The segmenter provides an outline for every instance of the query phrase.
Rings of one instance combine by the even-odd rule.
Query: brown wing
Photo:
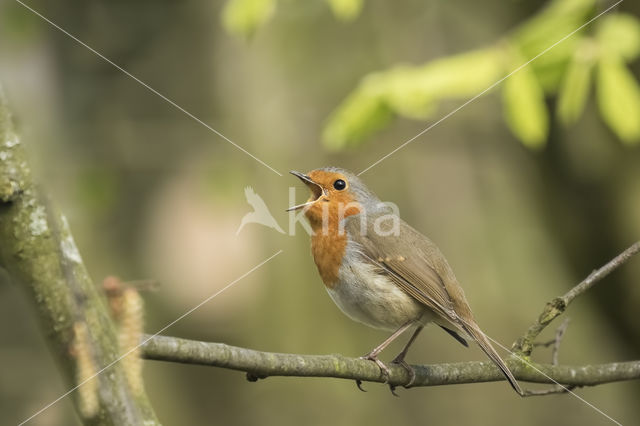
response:
[[[426,237],[398,218],[398,234],[390,233],[389,222],[386,227],[383,222],[377,225],[370,219],[362,230],[359,217],[346,219],[345,227],[356,242],[360,244],[363,254],[384,268],[397,285],[413,297],[437,313],[444,319],[461,328],[464,322],[460,319],[474,321],[463,292],[446,260],[435,244]]]

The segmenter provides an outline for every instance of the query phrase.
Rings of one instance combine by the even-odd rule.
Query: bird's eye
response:
[[[333,183],[333,187],[337,190],[342,190],[346,188],[346,182],[340,178]]]

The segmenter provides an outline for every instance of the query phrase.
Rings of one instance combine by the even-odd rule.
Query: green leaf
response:
[[[554,44],[583,24],[594,9],[596,0],[556,0],[549,3],[538,13],[518,26],[510,37],[511,42],[525,55],[536,54]]]
[[[343,21],[351,21],[358,17],[362,9],[363,5],[363,0],[327,0],[332,11],[334,15],[337,18]]]
[[[452,99],[473,97],[487,88],[501,77],[503,73],[503,69],[500,63],[502,53],[499,49],[489,48],[476,50],[433,61],[419,67],[403,67],[394,69],[386,73],[387,85],[385,92],[386,99],[392,109],[400,115],[417,119],[425,119],[432,115],[438,102],[447,99]]]
[[[365,77],[358,88],[344,101],[331,116],[325,129],[323,139],[326,146],[335,149],[357,144],[387,123],[394,113],[405,117],[423,120],[433,115],[439,102],[444,99],[472,97],[486,89],[503,75],[503,69],[501,65],[502,51],[494,48],[478,50],[433,61],[421,67],[397,67],[387,71],[371,74]]]
[[[225,5],[222,16],[223,24],[227,31],[235,35],[242,36],[246,38],[250,38],[260,26],[267,22],[272,17],[276,4],[276,0],[229,0]]]
[[[637,57],[640,52],[640,21],[635,17],[631,15],[622,13],[617,13],[603,17],[600,21],[598,26],[597,37],[601,47],[606,54],[616,54],[621,56],[627,61],[631,61]]]
[[[513,74],[504,81],[502,93],[505,119],[512,132],[529,148],[541,148],[545,144],[548,133],[549,125],[548,113],[544,97],[544,92],[535,75],[530,67],[525,66]]]
[[[580,32],[570,37],[566,38],[569,34],[586,22],[588,18],[592,16],[595,9],[596,0],[554,0],[538,13],[518,26],[508,38],[510,44],[519,50],[525,60],[535,57],[547,49],[545,53],[537,58],[530,64],[540,84],[547,94],[555,93],[561,83],[568,64],[580,40]]]
[[[392,116],[391,111],[384,100],[383,91],[385,84],[383,83],[384,77],[376,74],[372,74],[364,80],[357,89],[348,96],[329,118],[322,135],[324,145],[331,150],[336,150],[355,145],[371,134],[385,126],[390,120]]]
[[[495,48],[486,48],[472,51],[433,61],[416,70],[416,86],[418,90],[436,99],[451,98],[464,98],[474,96],[486,89],[503,75],[503,69],[501,65],[502,51]]]
[[[384,86],[380,86],[383,94],[383,98],[391,110],[398,114],[409,118],[418,119],[426,119],[433,113],[435,105],[433,91],[418,88],[419,73],[415,68],[409,67],[398,67],[382,74],[384,81]]]
[[[565,125],[574,124],[582,114],[590,91],[591,77],[593,67],[595,62],[596,48],[592,40],[586,39],[581,43],[580,47],[576,52],[566,72],[561,85],[559,89],[557,114],[560,121]]]
[[[640,88],[632,73],[627,69],[621,56],[609,54],[602,56],[598,64],[597,87],[597,97],[599,109],[604,120],[619,138],[624,142],[630,144],[636,144],[640,139]]]

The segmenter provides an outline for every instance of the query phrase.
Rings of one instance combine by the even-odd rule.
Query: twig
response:
[[[544,396],[554,394],[560,394],[569,392],[574,390],[577,386],[575,385],[563,386],[555,385],[547,389],[537,390],[524,389],[522,396],[526,397],[535,396]]]
[[[535,347],[548,347],[554,344],[555,344],[556,340],[555,338],[544,342],[534,342],[533,345]]]
[[[534,342],[532,346],[536,347],[540,346],[547,347],[553,345],[552,352],[552,365],[557,366],[559,361],[559,349],[563,337],[569,324],[569,318],[566,318],[558,328],[557,327],[555,338],[546,342]],[[536,390],[524,389],[522,396],[526,397],[533,396],[541,396],[559,393],[566,393],[575,388],[575,385],[567,386],[563,386],[556,384],[548,389]]]
[[[594,271],[586,278],[564,295],[556,298],[547,303],[544,309],[536,321],[532,324],[524,335],[516,341],[513,346],[513,350],[526,356],[530,355],[534,346],[534,341],[547,325],[564,312],[569,304],[577,297],[592,287],[613,271],[622,265],[634,255],[640,252],[640,241],[638,241],[602,267]]]
[[[558,365],[559,359],[559,351],[561,342],[564,335],[571,319],[566,318],[558,328],[556,331],[556,334],[552,351],[552,365]]]
[[[583,293],[605,277],[610,273],[625,263],[634,255],[640,252],[640,240],[632,245],[601,268],[592,272],[587,278],[573,288],[563,296],[565,304],[567,305],[578,296]]]
[[[246,372],[249,378],[254,380],[271,376],[328,377],[375,382],[384,382],[379,368],[371,362],[357,358],[351,358],[336,354],[330,355],[305,355],[264,352],[217,343],[204,342],[164,336],[154,336],[142,346],[143,357],[147,359],[226,368]],[[538,369],[556,381],[567,386],[588,386],[617,381],[640,379],[640,361],[580,366],[540,364],[532,364]],[[416,376],[413,386],[430,386],[497,381],[504,380],[503,376],[491,362],[470,362],[423,365],[414,365]],[[507,362],[518,380],[541,383],[552,383],[549,379],[531,367],[510,358]],[[408,382],[409,376],[405,368],[391,364],[389,384],[399,386]],[[151,336],[143,336],[144,341]]]
[[[542,342],[534,342],[532,347],[548,347],[553,345],[552,354],[552,365],[558,365],[559,348],[560,348],[561,341],[565,333],[570,321],[568,317],[562,323],[556,330],[556,334],[554,338],[548,341]]]

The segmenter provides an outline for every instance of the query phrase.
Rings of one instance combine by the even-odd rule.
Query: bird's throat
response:
[[[360,213],[361,207],[350,194],[332,194],[330,199],[326,201],[319,201],[307,209],[305,213],[310,223],[313,232],[311,244],[313,257],[321,277],[326,287],[333,288],[338,284],[339,272],[346,249],[347,241],[346,230],[339,225],[348,217]]]

